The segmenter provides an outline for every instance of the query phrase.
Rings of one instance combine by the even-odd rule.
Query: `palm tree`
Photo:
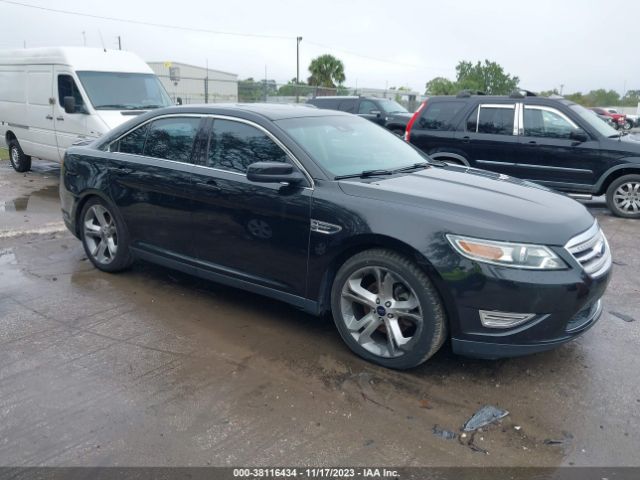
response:
[[[311,75],[308,79],[308,83],[311,85],[330,88],[334,88],[336,84],[341,84],[345,81],[344,66],[343,62],[330,54],[324,54],[313,59],[310,64],[308,69]]]

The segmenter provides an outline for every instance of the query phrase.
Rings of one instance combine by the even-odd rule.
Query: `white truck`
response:
[[[76,47],[63,48],[44,48],[13,50],[0,50],[0,139],[4,139],[7,145],[12,166],[18,173],[30,170],[32,157],[52,161],[61,162],[66,149],[78,140],[96,138],[131,118],[149,109],[169,106],[172,102],[164,87],[147,64],[132,52]]]

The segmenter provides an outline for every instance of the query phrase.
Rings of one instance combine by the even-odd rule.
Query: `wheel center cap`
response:
[[[379,316],[381,317],[386,315],[386,311],[385,307],[381,306],[377,306],[376,311],[378,315]]]

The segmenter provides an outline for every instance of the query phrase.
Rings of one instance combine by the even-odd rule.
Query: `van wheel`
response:
[[[365,359],[388,368],[405,369],[420,365],[437,352],[445,340],[447,330],[445,310],[437,292],[426,274],[411,259],[390,250],[372,249],[355,255],[344,263],[337,273],[332,286],[331,303],[334,321],[341,336],[352,351]]]
[[[608,188],[606,194],[607,205],[614,215],[627,218],[640,218],[640,175],[636,174],[632,174],[623,176],[613,181]]]
[[[31,168],[31,157],[24,154],[17,140],[14,139],[9,141],[9,155],[11,164],[15,171],[21,173],[29,171]]]

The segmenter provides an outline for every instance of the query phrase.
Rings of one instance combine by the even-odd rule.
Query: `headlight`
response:
[[[493,241],[448,234],[447,238],[456,251],[466,258],[481,262],[515,268],[543,270],[554,270],[567,268],[565,262],[560,258],[548,247],[541,245],[513,243]]]

